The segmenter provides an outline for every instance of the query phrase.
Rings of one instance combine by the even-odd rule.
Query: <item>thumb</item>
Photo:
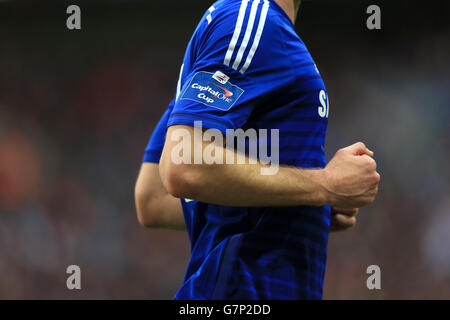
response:
[[[361,142],[358,142],[354,144],[348,147],[347,147],[353,155],[367,155],[371,157],[373,157],[374,153],[370,150],[367,148],[365,144]]]

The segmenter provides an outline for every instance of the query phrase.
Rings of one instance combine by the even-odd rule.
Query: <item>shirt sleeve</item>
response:
[[[275,20],[270,19],[262,4],[256,12],[254,23],[250,27],[248,22],[239,32],[236,14],[225,15],[216,19],[201,32],[207,36],[197,36],[199,40],[192,52],[196,52],[191,57],[191,66],[181,80],[181,90],[168,121],[167,125],[187,125],[194,126],[194,121],[201,121],[202,128],[210,128],[217,129],[225,134],[227,129],[234,129],[241,128],[247,121],[256,108],[264,107],[269,98],[275,94],[281,94],[293,79],[290,60],[286,53],[282,38],[282,33]]]
[[[150,138],[147,146],[144,153],[143,162],[159,163],[162,152],[164,146],[167,128],[167,124],[168,120],[173,108],[175,100],[172,100],[168,107],[159,121],[156,126]]]

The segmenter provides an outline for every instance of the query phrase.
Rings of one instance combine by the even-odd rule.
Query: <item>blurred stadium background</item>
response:
[[[199,19],[212,1],[73,1],[82,9],[82,31],[70,31],[65,28],[67,3],[59,1],[0,1],[0,298],[51,299],[171,299],[181,283],[189,256],[188,237],[183,233],[144,229],[137,224],[133,199],[133,188],[148,137],[173,94],[184,49]],[[450,81],[449,77],[450,29],[448,1],[373,1],[382,7],[382,31],[370,31],[365,28],[367,1],[319,1],[304,1],[297,29],[314,57],[327,85],[331,101],[330,123],[326,148],[328,159],[341,147],[362,139],[375,153],[382,179],[380,192],[374,205],[362,210],[357,227],[351,231],[331,236],[324,297],[328,299],[373,299],[450,298],[450,126]],[[82,291],[66,290],[66,266],[78,264],[82,271]],[[366,267],[372,264],[380,265],[382,273],[382,290],[369,291],[366,287]]]

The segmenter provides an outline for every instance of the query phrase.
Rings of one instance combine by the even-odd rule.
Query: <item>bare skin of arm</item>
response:
[[[135,197],[138,219],[141,225],[148,228],[166,229],[180,231],[186,231],[184,219],[179,199],[174,197],[167,192],[162,184],[159,174],[159,165],[154,163],[144,163],[141,168],[135,190]],[[332,208],[330,232],[339,232],[347,230],[355,226],[358,209],[340,209]]]
[[[168,193],[163,186],[159,174],[159,165],[154,163],[144,163],[141,168],[135,190],[135,196],[138,220],[142,226],[149,228],[166,229],[180,231],[186,231],[184,218],[179,200]],[[360,209],[342,209],[332,208],[330,232],[340,232],[350,229],[356,225],[356,215]]]
[[[333,158],[324,169],[306,169],[291,167],[280,167],[277,173],[273,175],[261,175],[261,168],[265,166],[261,163],[253,164],[186,164],[176,164],[172,159],[172,151],[178,145],[179,141],[172,141],[173,131],[180,129],[187,134],[182,138],[194,140],[194,127],[188,126],[176,125],[168,128],[167,136],[159,167],[161,181],[168,193],[177,198],[187,198],[218,205],[255,207],[262,206],[291,206],[306,205],[315,206],[330,205],[337,208],[348,209],[359,208],[372,203],[377,193],[380,177],[376,170],[376,164],[372,157],[373,153],[361,142],[339,150]],[[224,159],[227,153],[236,153],[223,146]],[[192,148],[191,156],[195,156]],[[204,148],[210,143],[204,143]],[[190,146],[194,146],[193,140]]]
[[[135,197],[138,219],[141,225],[151,228],[162,228],[182,231],[186,230],[185,223],[180,202],[181,201],[167,192],[162,183],[159,173],[159,165],[155,163],[143,163],[139,174],[135,189]]]
[[[324,170],[312,170],[293,168],[282,168],[281,173],[288,176],[289,180],[280,179],[285,186],[288,180],[292,188],[300,192],[304,189],[303,200],[299,201],[294,200],[296,204],[322,205],[327,204],[333,205],[330,232],[344,231],[354,226],[356,222],[357,208],[351,207],[357,204],[361,206],[371,203],[376,193],[379,177],[375,170],[376,166],[374,161],[366,158],[374,155],[361,142],[340,150]],[[185,230],[185,224],[179,199],[167,191],[160,176],[160,165],[153,163],[143,163],[135,189],[135,194],[138,219],[143,226],[154,228],[162,228],[176,230]],[[372,183],[372,187],[366,187],[366,195],[358,194],[351,190],[353,181],[343,185],[343,190],[334,192],[327,189],[327,177],[331,180],[347,180],[346,176],[352,173],[346,173],[340,168],[350,167],[346,169],[352,172],[354,166],[361,167],[365,173],[368,184]],[[259,169],[262,165],[225,165],[231,169],[241,167],[249,175],[256,175],[255,180],[266,179],[271,176],[261,176]],[[297,188],[303,184],[291,180],[291,174],[300,173],[295,176],[305,183],[312,181],[310,188]],[[241,194],[237,192],[239,197],[246,197],[239,203],[248,203],[249,190],[241,190]],[[262,192],[269,192],[269,198],[275,194],[270,184]],[[177,165],[176,169],[187,170],[194,165]],[[183,198],[194,198],[198,191],[194,193],[188,191]],[[219,203],[235,202],[236,197],[224,201],[219,199]],[[258,199],[252,199],[253,205],[265,203]],[[333,171],[340,171],[340,178],[333,177]],[[208,170],[212,165],[195,165],[196,169],[206,166]],[[289,189],[289,185],[279,189],[283,192]],[[171,151],[172,147],[170,142],[165,144]],[[347,208],[337,207],[336,204],[349,206]],[[191,130],[189,126],[175,126]],[[314,195],[314,192],[321,192],[323,195]],[[360,157],[356,163],[350,164],[355,161],[355,157]],[[225,193],[229,192],[231,188],[226,188]],[[277,205],[290,205],[283,202]],[[248,170],[248,166],[253,167],[254,170]],[[349,191],[353,192],[350,196],[346,195]],[[166,159],[163,154],[162,162]],[[183,183],[180,187],[186,187]],[[331,171],[326,174],[325,170]],[[277,181],[277,177],[272,180]],[[192,188],[197,187],[192,184]]]

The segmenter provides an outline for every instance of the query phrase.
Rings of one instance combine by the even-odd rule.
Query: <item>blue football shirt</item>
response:
[[[304,43],[295,32],[294,27],[286,13],[272,0],[220,0],[208,9],[198,25],[188,45],[181,70],[176,94],[154,131],[145,152],[144,161],[159,163],[168,125],[194,125],[194,121],[202,121],[202,127],[217,129],[225,134],[227,129],[279,129],[279,164],[308,168],[322,168],[326,165],[324,147],[329,111],[327,92],[318,70]],[[175,299],[321,299],[326,262],[330,214],[330,207],[266,207],[254,208],[222,206],[182,199],[182,207],[191,244],[191,256],[183,284],[176,295]]]

